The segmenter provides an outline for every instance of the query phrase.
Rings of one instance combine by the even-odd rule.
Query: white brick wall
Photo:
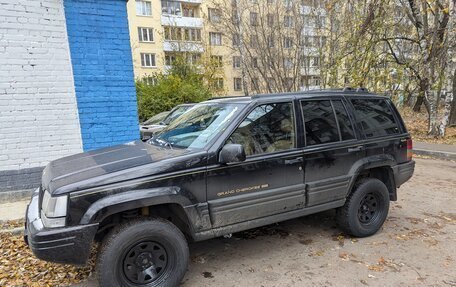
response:
[[[82,145],[70,58],[62,0],[0,0],[0,170],[15,170],[43,166],[51,160],[82,151]]]

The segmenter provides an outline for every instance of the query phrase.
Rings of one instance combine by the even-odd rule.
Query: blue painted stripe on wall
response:
[[[83,147],[85,151],[135,140],[139,138],[137,106],[136,97],[126,4],[126,0],[64,0],[65,13],[74,77],[75,88],[80,120]]]

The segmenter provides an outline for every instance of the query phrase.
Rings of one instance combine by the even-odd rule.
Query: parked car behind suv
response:
[[[150,119],[147,121],[140,125],[140,139],[144,141],[148,140],[157,132],[161,130],[171,123],[175,119],[196,104],[182,104],[175,107],[170,111],[168,113],[164,118],[157,123],[150,123]]]
[[[94,241],[101,242],[97,261],[98,277],[101,286],[177,286],[186,271],[189,255],[187,240],[199,241],[314,213],[336,208],[336,220],[341,230],[354,236],[363,237],[375,234],[381,227],[387,216],[390,202],[397,200],[397,188],[413,176],[414,166],[411,153],[412,141],[397,110],[389,99],[360,90],[323,90],[309,92],[217,99],[198,104],[172,122],[147,142],[138,141],[59,159],[48,164],[44,170],[41,185],[33,195],[27,210],[25,239],[37,257],[49,261],[77,264],[85,264]]]

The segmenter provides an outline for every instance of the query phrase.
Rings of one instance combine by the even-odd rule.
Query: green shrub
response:
[[[136,80],[136,86],[138,105],[138,110],[140,121],[143,121],[158,113],[172,109],[175,106],[184,103],[197,103],[208,99],[212,97],[212,93],[210,88],[207,84],[203,74],[199,72],[197,67],[189,64],[182,58],[178,58],[173,64],[166,74],[157,74],[151,77]],[[155,82],[152,85],[151,81]]]

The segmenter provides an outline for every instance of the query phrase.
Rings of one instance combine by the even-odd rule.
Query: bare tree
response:
[[[429,125],[428,134],[434,136],[443,136],[444,130],[440,127],[441,123],[438,117],[438,111],[439,101],[443,84],[445,79],[445,73],[447,66],[448,47],[450,38],[448,28],[450,17],[450,0],[435,0],[431,1],[423,0],[399,0],[399,6],[405,13],[407,17],[404,21],[413,29],[410,31],[397,31],[383,38],[389,49],[391,55],[397,64],[402,66],[410,71],[412,75],[416,80],[419,88],[419,95],[414,110],[418,110],[423,101],[425,105],[429,116]],[[410,44],[416,52],[410,57],[401,56],[397,48],[405,43]]]
[[[229,39],[228,47],[233,50],[234,57],[239,57],[241,66],[245,93],[247,94],[251,91],[256,93],[267,92],[280,92],[295,91],[309,85],[308,75],[319,75],[321,48],[324,43],[324,37],[317,30],[324,25],[324,9],[316,4],[313,7],[302,5],[302,1],[271,1],[235,0],[233,1],[219,1],[214,5],[220,14],[220,20],[217,25],[217,29],[224,32],[225,37]]]

